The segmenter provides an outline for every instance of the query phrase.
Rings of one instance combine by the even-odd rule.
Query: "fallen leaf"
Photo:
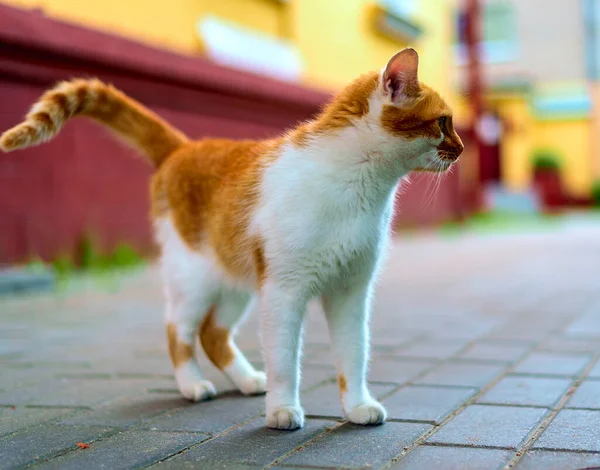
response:
[[[82,449],[86,449],[90,447],[90,445],[82,442],[78,442],[77,445],[78,447]]]

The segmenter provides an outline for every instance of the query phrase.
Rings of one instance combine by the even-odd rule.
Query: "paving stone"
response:
[[[174,394],[162,393],[154,393],[135,397],[120,399],[98,407],[93,410],[80,412],[75,416],[70,417],[59,424],[80,424],[106,426],[117,427],[122,428],[150,418],[161,413],[168,411],[175,411],[190,406],[190,402],[184,398],[178,392]]]
[[[539,449],[562,450],[575,450],[600,452],[600,439],[599,435],[600,421],[600,411],[578,410],[566,409],[560,411],[558,414],[534,444],[534,448]]]
[[[336,381],[337,373],[333,365],[329,364],[315,363],[306,363],[305,360],[302,366],[301,383],[301,390],[308,390],[327,381]],[[259,361],[251,361],[252,365],[259,370],[264,370],[264,364]]]
[[[500,343],[496,342],[488,343],[481,343],[481,342],[471,346],[456,357],[468,359],[481,360],[503,363],[511,363],[517,360],[532,347],[528,344]]]
[[[406,347],[398,349],[394,355],[412,357],[418,357],[434,359],[444,359],[453,356],[465,346],[466,342],[461,340],[439,339],[430,339],[416,342]]]
[[[23,388],[37,384],[46,383],[56,378],[56,375],[68,372],[74,370],[69,368],[55,367],[50,366],[42,367],[12,367],[12,364],[0,361],[0,382],[3,393],[0,393],[0,396],[7,396],[11,393]]]
[[[336,369],[332,366],[319,367],[315,366],[304,366],[302,370],[302,377],[301,390],[309,390],[326,381],[334,381],[337,376]]]
[[[68,408],[35,408],[13,407],[0,407],[0,436],[16,432],[27,428],[36,425],[59,418],[62,416],[70,414],[75,410]]]
[[[396,470],[432,470],[436,469],[445,470],[490,470],[499,469],[503,467],[513,455],[510,451],[495,449],[484,449],[460,447],[424,446],[419,446],[405,457],[389,468]]]
[[[595,365],[590,372],[588,376],[591,377],[596,378],[600,378],[600,359]]]
[[[32,405],[55,406],[84,406],[92,407],[102,403],[107,402],[120,396],[133,395],[143,392],[149,388],[172,386],[173,380],[155,379],[51,379],[46,382],[38,383],[15,390],[0,393],[0,405]]]
[[[445,425],[427,440],[432,443],[455,444],[459,445],[516,448],[537,425],[545,414],[546,410],[538,408],[510,407],[501,407],[474,405],[468,407],[461,413]]]
[[[231,462],[232,461],[202,461],[202,465],[201,470],[260,470],[265,467],[261,465],[255,465]],[[184,469],[190,469],[199,470],[198,463],[193,461],[182,461],[178,460],[174,465],[168,460],[160,463],[150,468],[158,468],[162,470],[170,468],[175,470]],[[277,466],[272,468],[278,468]]]
[[[600,321],[598,317],[596,309],[580,317],[571,324],[565,331],[568,335],[576,335],[584,337],[600,337]]]
[[[143,424],[144,428],[153,430],[216,433],[250,418],[264,414],[265,400],[264,396],[245,397],[240,394],[231,394],[217,397],[213,400],[197,403],[191,403],[182,409],[172,412],[168,412],[158,417],[148,420]]]
[[[533,353],[520,364],[515,370],[516,373],[538,374],[564,376],[575,376],[582,372],[591,360],[591,354],[573,353],[574,354],[561,353],[550,353],[538,352]]]
[[[29,431],[0,439],[0,468],[15,468],[47,459],[69,450],[77,449],[77,442],[89,443],[111,432],[110,428],[94,426],[64,426],[48,425],[34,428]]]
[[[89,448],[85,449],[76,448],[74,451],[36,467],[42,469],[78,470],[83,469],[109,469],[113,470],[137,468],[146,466],[175,454],[188,447],[199,443],[209,438],[209,435],[192,433],[176,433],[149,431],[132,430],[113,435],[96,443],[92,443]]]
[[[373,361],[369,368],[369,380],[373,382],[381,382],[392,383],[401,385],[413,379],[434,366],[434,362],[426,361],[384,357],[376,357]]]
[[[283,466],[330,467],[360,467],[379,468],[401,453],[404,447],[412,443],[431,428],[431,426],[417,423],[399,423],[389,422],[381,426],[374,426],[366,427],[348,423],[321,437],[284,460],[278,463]]]
[[[117,354],[111,357],[107,357],[105,361],[94,368],[94,372],[100,373],[119,374],[127,375],[128,374],[133,374],[155,376],[164,376],[168,377],[173,376],[173,368],[169,359],[168,353],[165,353],[163,357],[137,357],[132,355],[118,354],[119,349],[117,349]]]
[[[592,470],[592,467],[600,467],[600,454],[577,453],[544,451],[531,451],[526,454],[514,468],[517,470],[581,470],[587,469]]]
[[[570,379],[527,377],[509,376],[502,379],[486,393],[477,400],[481,403],[493,403],[515,405],[553,407],[568,389],[572,383]]]
[[[390,422],[376,428],[342,426],[297,450],[298,433],[276,433],[271,441],[262,416],[265,397],[245,397],[227,391],[212,401],[196,404],[182,401],[173,378],[162,319],[163,304],[158,273],[152,268],[139,282],[119,281],[120,291],[102,291],[92,284],[66,295],[25,298],[0,304],[0,404],[18,404],[15,410],[0,407],[0,432],[17,432],[0,438],[0,452],[11,457],[0,459],[0,468],[27,465],[35,454],[52,457],[47,466],[93,468],[100,460],[93,453],[107,453],[107,468],[141,468],[182,448],[177,441],[194,435],[190,456],[204,448],[201,463],[177,456],[164,462],[176,461],[174,468],[262,469],[266,460],[284,447],[285,459],[275,465],[281,468],[384,466],[438,421],[461,405],[475,390],[489,383],[530,350],[535,351],[518,370],[499,383],[483,398],[497,401],[498,406],[471,405],[433,435],[452,442],[418,447],[398,464],[416,468],[448,468],[462,459],[462,467],[499,468],[508,450],[483,448],[489,445],[510,447],[530,436],[545,409],[526,407],[533,402],[539,407],[554,403],[562,384],[581,372],[600,344],[597,282],[588,274],[597,268],[588,253],[596,247],[600,229],[593,233],[573,232],[499,237],[467,236],[448,241],[426,236],[396,243],[377,293],[372,322],[372,358],[370,382],[385,385],[372,390],[394,391],[385,402],[391,417],[429,422]],[[531,451],[522,458],[524,468],[552,468],[551,461],[580,463],[579,468],[595,464],[600,409],[570,407],[596,405],[600,362],[538,442],[576,449],[572,454]],[[307,411],[335,415],[324,421],[327,426],[339,426],[340,409],[326,323],[314,301],[309,310],[302,388]],[[242,328],[237,341],[253,362],[261,363],[256,314]],[[201,355],[202,372],[222,391],[232,390],[232,384]],[[109,432],[86,449],[75,448],[75,443],[98,437],[106,428]],[[576,274],[559,282],[552,276],[558,266]],[[33,404],[86,407],[94,409],[36,408],[19,406]],[[526,383],[528,387],[515,389],[516,383]]]
[[[498,321],[491,321],[487,319],[478,318],[470,315],[468,319],[463,321],[444,325],[427,336],[430,338],[445,339],[460,339],[468,341],[471,341],[485,335],[489,334],[494,328],[498,326]]]
[[[588,352],[593,353],[600,349],[600,339],[587,339],[563,337],[556,337],[554,338],[550,338],[537,347],[538,350],[557,352]]]
[[[307,364],[333,365],[335,364],[335,360],[331,351],[329,347],[320,346],[311,350],[304,352],[303,363]]]
[[[228,462],[263,466],[288,453],[337,424],[335,422],[319,420],[307,420],[304,427],[300,430],[292,432],[273,430],[266,427],[263,419],[258,419],[221,437],[214,439],[195,447],[168,461],[166,467],[171,468],[179,468],[179,464],[183,462],[194,462],[198,468],[206,468],[204,463]]]
[[[472,396],[476,393],[477,389],[440,387],[408,386],[386,398],[383,403],[388,411],[388,418],[395,420],[413,420],[430,422],[437,424],[447,416],[458,408]]]
[[[536,328],[524,329],[518,325],[509,325],[505,327],[497,329],[491,332],[487,338],[499,340],[520,340],[533,342],[541,339],[547,333],[544,331]]]
[[[337,383],[331,383],[316,388],[302,396],[302,405],[307,415],[318,417],[343,418],[343,411],[341,406],[339,390]],[[371,384],[369,389],[375,398],[380,398],[393,390],[396,386],[389,384]]]
[[[488,365],[472,363],[446,363],[438,366],[424,376],[416,380],[415,383],[420,384],[429,384],[451,386],[480,387],[485,386],[503,371],[506,367],[498,365]]]
[[[577,408],[600,409],[600,381],[595,381],[587,380],[581,384],[567,403],[567,407],[572,408]]]

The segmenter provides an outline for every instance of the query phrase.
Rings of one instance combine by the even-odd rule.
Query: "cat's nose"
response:
[[[456,151],[457,155],[457,159],[464,150],[464,145],[461,139],[457,135],[457,143],[456,141],[457,147]]]

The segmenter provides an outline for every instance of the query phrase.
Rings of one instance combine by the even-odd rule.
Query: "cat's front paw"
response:
[[[266,392],[266,374],[261,371],[257,371],[243,378],[238,385],[240,392],[245,395],[253,395],[262,394]]]
[[[348,418],[352,423],[363,425],[375,425],[384,423],[387,417],[387,413],[384,407],[378,402],[373,400],[366,403],[356,406],[349,411]]]
[[[297,406],[283,406],[267,412],[267,426],[272,429],[291,430],[302,428],[304,424],[304,413],[301,407]]]
[[[216,395],[216,391],[213,383],[207,380],[199,380],[195,381],[182,381],[179,385],[180,391],[185,398],[194,402],[197,402],[209,399]]]

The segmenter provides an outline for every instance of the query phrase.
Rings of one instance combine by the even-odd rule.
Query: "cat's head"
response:
[[[415,50],[409,48],[396,53],[381,71],[363,75],[339,92],[323,111],[319,118],[313,125],[299,128],[294,136],[298,145],[304,143],[305,131],[312,131],[318,135],[326,135],[334,131],[346,132],[344,139],[350,143],[349,135],[354,135],[368,161],[382,161],[388,169],[392,165],[398,170],[394,172],[400,175],[413,171],[426,171],[439,172],[447,170],[459,157],[464,147],[453,126],[452,111],[440,96],[431,88],[418,81],[418,56]]]
[[[386,143],[393,150],[395,146],[408,171],[445,171],[458,159],[463,150],[464,146],[453,125],[452,111],[439,94],[429,87],[419,82],[418,75],[418,53],[413,49],[407,48],[395,54],[378,76],[377,87],[370,99],[373,109],[377,113],[378,125]]]

